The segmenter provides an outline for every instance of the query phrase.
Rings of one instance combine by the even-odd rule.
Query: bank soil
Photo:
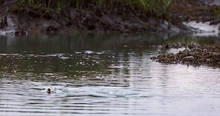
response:
[[[123,33],[151,32],[182,33],[191,31],[187,27],[182,24],[183,21],[211,21],[211,24],[215,24],[220,22],[219,18],[220,14],[220,6],[212,6],[205,4],[203,0],[173,0],[168,11],[163,15],[157,17],[157,14],[138,12],[132,9],[118,10],[121,8],[117,8],[113,10],[104,9],[95,6],[93,7],[81,9],[73,8],[69,8],[59,13],[55,12],[47,12],[48,9],[28,9],[17,7],[18,0],[0,0],[0,31],[11,30],[17,35],[23,35],[29,33],[35,32],[46,33],[67,32],[77,31],[102,32],[106,33],[110,32]]]
[[[118,10],[121,8],[116,8],[113,10],[104,9],[95,6],[93,7],[81,9],[73,8],[69,8],[59,13],[55,12],[45,12],[45,9],[28,9],[17,7],[17,0],[8,0],[6,3],[6,0],[0,0],[0,30],[4,30],[8,27],[9,23],[13,23],[14,27],[13,28],[18,36],[26,33],[37,32],[54,33],[58,31],[68,30],[69,31],[79,31],[100,32],[109,33],[107,32],[125,33],[150,32],[164,32],[179,33],[188,31],[186,27],[182,23],[182,21],[187,19],[183,12],[187,12],[186,9],[191,9],[194,7],[183,7],[182,4],[189,6],[189,4],[196,5],[199,3],[192,3],[176,0],[172,0],[174,1],[168,11],[163,15],[158,16],[157,14],[137,12],[139,10],[130,9],[125,7],[125,11],[123,10]],[[7,22],[7,19],[11,20],[11,22]]]

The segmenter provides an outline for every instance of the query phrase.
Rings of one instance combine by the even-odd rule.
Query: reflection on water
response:
[[[19,116],[59,116],[83,115],[87,116],[94,115],[104,115],[119,116],[128,115],[132,116],[136,115],[141,116],[151,115],[156,116],[186,116],[190,115],[195,116],[218,116],[220,107],[220,69],[213,68],[204,66],[200,67],[195,67],[183,65],[170,65],[157,63],[150,60],[151,56],[157,53],[157,48],[151,47],[132,49],[136,45],[131,45],[134,41],[124,38],[118,39],[115,37],[102,39],[101,37],[90,40],[87,38],[81,40],[76,37],[74,39],[66,38],[61,38],[56,36],[53,38],[20,38],[9,40],[5,38],[1,39],[0,69],[0,109],[1,115],[8,116],[14,115]],[[137,38],[137,42],[143,43],[143,39],[145,43],[140,45],[150,46],[158,44],[165,41],[164,39],[150,40]],[[47,87],[52,89],[51,95],[46,92]]]
[[[75,51],[79,51],[77,52],[88,50],[96,51],[109,50],[116,50],[126,48],[144,48],[148,47],[152,44],[160,44],[163,40],[160,36],[154,35],[146,35],[145,37],[141,36],[133,35],[129,36],[117,35],[94,35],[92,34],[88,35],[77,34],[73,35],[68,35],[42,36],[44,35],[39,36],[39,35],[28,37],[22,37],[12,38],[0,37],[0,52],[15,53],[35,53],[39,54],[54,53],[72,53]],[[145,45],[147,44],[148,46]]]

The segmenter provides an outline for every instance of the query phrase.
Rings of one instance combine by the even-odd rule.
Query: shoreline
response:
[[[65,31],[70,32],[77,32],[100,33],[122,33],[120,34],[137,33],[151,32],[160,33],[173,33],[177,34],[190,33],[194,32],[196,30],[194,28],[184,24],[184,22],[189,22],[193,21],[198,22],[210,22],[210,25],[215,25],[220,24],[218,17],[220,16],[220,6],[212,5],[211,6],[204,2],[198,1],[189,2],[188,0],[173,0],[170,6],[169,11],[165,16],[153,16],[156,14],[150,14],[141,13],[127,9],[126,14],[120,11],[109,11],[103,10],[95,6],[95,7],[81,9],[75,8],[69,8],[58,14],[52,11],[47,14],[42,15],[43,12],[42,9],[35,10],[33,9],[27,9],[18,7],[17,2],[11,4],[6,7],[0,2],[0,20],[0,35],[10,35],[21,36],[36,33],[52,34],[61,32]],[[12,1],[18,1],[16,0],[9,0]]]
[[[84,8],[80,9],[76,8],[71,8],[71,7],[66,10],[63,10],[59,15],[55,12],[51,11],[45,14],[42,14],[47,11],[40,8],[36,10],[31,8],[24,8],[18,5],[18,2],[16,2],[6,6],[0,4],[1,9],[0,16],[0,30],[7,32],[9,30],[13,30],[14,34],[18,36],[22,35],[26,35],[29,33],[33,33],[37,32],[50,34],[59,32],[63,30],[80,31],[92,32],[97,33],[133,33],[154,32],[177,33],[185,33],[191,31],[182,23],[183,19],[179,18],[174,12],[170,12],[171,8],[164,14],[158,16],[154,13],[144,13],[138,10],[131,9],[127,8],[126,11],[117,10],[117,7],[111,11],[104,10],[96,6],[89,8]],[[18,1],[14,0],[12,1]]]

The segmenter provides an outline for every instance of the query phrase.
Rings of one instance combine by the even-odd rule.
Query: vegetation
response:
[[[28,11],[37,10],[45,12],[43,13],[48,13],[53,12],[60,13],[64,11],[70,9],[68,8],[84,9],[99,8],[103,10],[101,11],[109,11],[111,12],[116,11],[124,13],[130,12],[128,11],[132,10],[138,12],[145,13],[149,15],[160,16],[166,15],[168,11],[169,13],[169,7],[172,1],[173,0],[20,0],[17,8],[20,10]]]

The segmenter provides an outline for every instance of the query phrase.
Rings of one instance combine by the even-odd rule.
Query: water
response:
[[[77,35],[73,36],[55,36],[51,37],[43,36],[38,36],[22,38],[1,38],[0,55],[0,115],[5,116],[9,116],[13,115],[20,116],[69,116],[76,115],[89,116],[93,115],[97,116],[101,116],[105,115],[110,116],[167,116],[218,116],[220,107],[220,69],[205,66],[197,67],[182,65],[171,65],[154,62],[149,58],[159,52],[171,52],[162,50],[154,46],[164,42],[174,41],[171,39],[166,39],[153,36],[144,36],[140,37],[136,36],[82,36]],[[199,42],[212,43],[219,43],[219,39],[211,39],[207,40],[205,39],[195,39]],[[49,94],[46,92],[49,87],[53,91]],[[179,41],[192,41],[187,39],[180,39]]]

